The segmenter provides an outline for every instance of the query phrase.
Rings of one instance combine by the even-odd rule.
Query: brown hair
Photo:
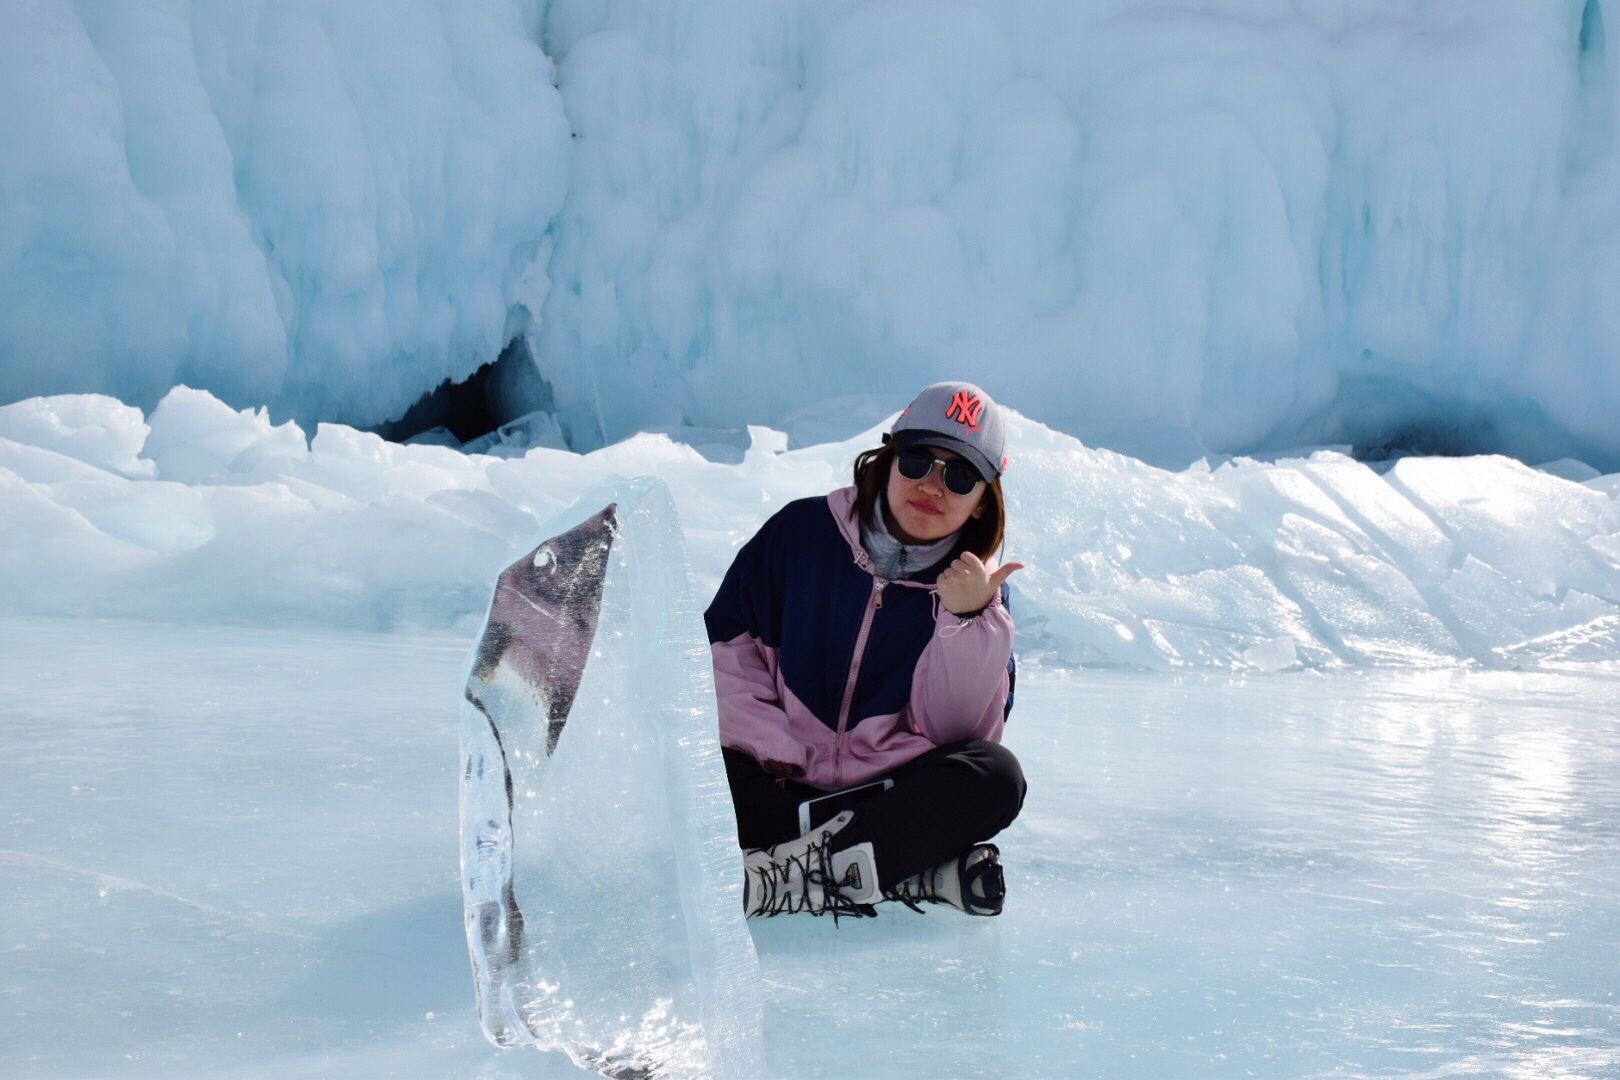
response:
[[[985,561],[996,554],[1003,544],[1005,527],[1005,502],[999,477],[986,484],[980,500],[985,512],[967,521],[958,537],[957,551],[971,551]],[[894,444],[887,441],[883,446],[862,452],[855,460],[853,469],[857,510],[861,523],[868,528],[876,528],[876,509],[879,498],[883,498],[896,452]]]

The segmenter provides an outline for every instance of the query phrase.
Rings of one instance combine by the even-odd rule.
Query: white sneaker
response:
[[[851,821],[855,812],[846,810],[812,831],[768,849],[756,849],[746,853],[744,906],[747,919],[797,913],[860,917],[874,915],[870,905],[883,898],[878,886],[872,845],[866,842],[834,853],[831,849],[831,838]]]
[[[984,843],[973,846],[960,856],[898,883],[883,894],[886,899],[897,900],[920,912],[920,902],[942,903],[971,915],[994,916],[1002,913],[1005,896],[1005,883],[998,849],[994,844]]]

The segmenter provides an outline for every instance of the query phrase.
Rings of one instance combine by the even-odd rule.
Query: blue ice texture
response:
[[[238,1024],[239,971],[298,969],[326,924],[301,915],[309,830],[337,827],[317,903],[358,916],[338,937],[373,942],[379,894],[406,903],[389,844],[418,845],[411,805],[371,837],[342,830],[381,794],[342,786],[401,748],[394,720],[373,710],[320,815],[288,796],[335,693],[389,700],[399,661],[351,648],[317,693],[281,685],[324,659],[300,634],[416,631],[475,638],[499,570],[606,496],[627,508],[592,660],[559,755],[524,761],[512,829],[492,829],[490,773],[469,788],[473,910],[508,871],[527,906],[528,950],[485,989],[509,1035],[602,1069],[759,1072],[762,997],[789,1068],[908,1076],[944,1036],[973,1065],[1049,1075],[1082,1058],[1109,1075],[1411,1069],[1389,1032],[1414,1017],[1436,1069],[1493,1072],[1526,1064],[1501,1047],[1583,1016],[1573,1060],[1550,1034],[1532,1072],[1613,1073],[1611,845],[1614,759],[1612,678],[1620,653],[1620,215],[1613,0],[1033,0],[985,2],[551,0],[10,0],[0,12],[0,613],[20,655],[7,755],[21,805],[3,862],[21,918],[0,921],[26,993],[8,1016],[41,1071],[167,1076],[193,1045],[173,1033]],[[760,522],[789,500],[830,491],[921,383],[965,375],[1011,406],[1008,552],[1030,693],[1020,749],[1046,785],[1020,824],[1026,898],[994,927],[855,926],[837,951],[805,926],[742,927],[695,609]],[[539,408],[474,447],[393,444],[368,431],[444,380],[466,378],[516,340],[527,347]],[[210,1045],[222,1069],[261,1068],[360,1014],[263,1002],[242,1050]],[[1248,1020],[1224,1010],[1233,969],[1233,947],[1272,957],[1289,989]],[[208,628],[232,624],[283,667],[268,673],[225,648],[205,695],[162,666],[209,652]],[[366,1060],[380,1072],[445,1074],[472,1057],[427,1035]],[[140,1028],[130,988],[170,1020],[133,1061],[109,1062],[82,1032]],[[197,745],[246,724],[269,779],[220,773]],[[180,817],[208,859],[156,850],[170,808],[151,791],[204,792]],[[898,955],[910,971],[957,972],[960,995],[882,978]],[[100,617],[184,626],[148,652]],[[431,780],[441,733],[421,726],[406,781]],[[108,978],[105,957],[134,943],[140,976]],[[1001,987],[988,1044],[973,1025],[985,987]],[[1208,1020],[1198,1046],[1167,1045],[1186,1015]],[[171,923],[192,949],[126,932]],[[329,1056],[301,1064],[313,1076],[353,1063]],[[1189,705],[1180,682],[1225,687]]]
[[[1348,444],[1361,456],[1500,451],[1534,464],[1574,456],[1606,473],[1620,467],[1620,215],[1612,0],[1150,0],[979,2],[558,0],[245,2],[18,0],[0,15],[0,401],[69,392],[103,392],[148,410],[177,382],[299,422],[382,423],[445,379],[463,379],[518,337],[529,345],[550,437],[584,451],[646,429],[792,427],[797,411],[846,394],[885,394],[889,412],[935,377],[974,377],[1024,414],[1097,445],[1176,467],[1202,456]]]

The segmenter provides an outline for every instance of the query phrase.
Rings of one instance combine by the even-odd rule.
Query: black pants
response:
[[[886,775],[895,781],[892,789],[875,792],[854,806],[854,819],[832,838],[834,851],[865,842],[872,843],[880,887],[887,888],[923,870],[932,868],[1006,828],[1021,810],[1027,787],[1016,756],[996,742],[972,741],[939,746]],[[745,849],[768,847],[799,836],[799,803],[827,793],[821,789],[770,775],[746,752],[725,748],[723,755],[735,807],[740,845]]]

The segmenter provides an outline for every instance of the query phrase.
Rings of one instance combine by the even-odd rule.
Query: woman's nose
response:
[[[931,492],[943,492],[943,468],[937,463],[932,463],[927,474],[918,482],[919,486],[925,487]]]

